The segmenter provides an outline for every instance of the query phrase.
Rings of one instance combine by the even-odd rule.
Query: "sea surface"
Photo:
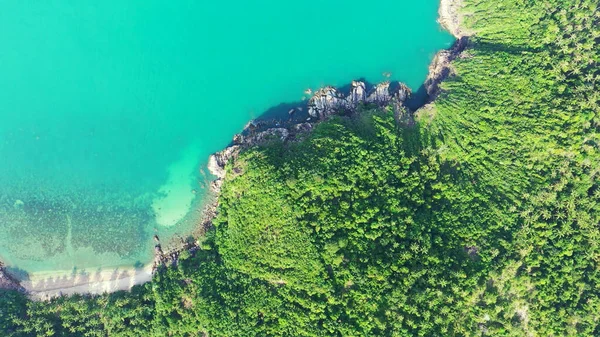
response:
[[[381,0],[368,2],[353,0],[162,1],[156,0],[5,0],[0,2],[0,258],[23,278],[35,272],[89,270],[119,266],[140,266],[151,261],[153,248],[152,235],[159,234],[163,241],[176,241],[190,234],[208,197],[206,165],[209,154],[224,148],[246,123],[279,103],[300,101],[306,89],[329,85],[344,85],[359,77],[375,83],[384,79],[384,72],[416,89],[424,82],[429,64],[436,51],[450,46],[454,39],[436,23],[439,0]]]

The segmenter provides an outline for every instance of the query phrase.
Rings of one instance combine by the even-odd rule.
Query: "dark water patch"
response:
[[[428,93],[425,85],[421,85],[418,89],[417,91],[413,91],[412,95],[410,97],[405,103],[405,104],[412,112],[416,111],[422,107],[428,102],[430,101],[430,97]]]

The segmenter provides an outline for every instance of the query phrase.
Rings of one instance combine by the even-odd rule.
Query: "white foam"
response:
[[[200,150],[198,146],[192,145],[185,149],[182,153],[179,160],[171,164],[168,168],[168,177],[165,183],[159,188],[157,197],[153,199],[152,207],[154,211],[156,222],[162,226],[173,226],[182,219],[188,212],[195,197],[194,190],[197,167],[200,156]]]

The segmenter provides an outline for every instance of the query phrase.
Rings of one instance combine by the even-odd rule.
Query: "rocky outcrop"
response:
[[[377,84],[372,90],[366,99],[366,102],[376,104],[382,106],[387,105],[394,102],[404,103],[410,96],[412,92],[405,84],[401,83],[392,83],[388,81]]]
[[[433,101],[440,93],[440,83],[453,74],[453,70],[451,64],[456,58],[458,58],[468,45],[469,40],[467,36],[463,36],[455,42],[451,49],[441,51],[437,53],[429,68],[429,73],[424,85],[425,88],[429,97],[429,101]]]
[[[313,130],[315,124],[334,114],[345,113],[353,113],[362,104],[374,104],[379,106],[392,105],[395,111],[406,111],[405,102],[411,96],[411,91],[406,85],[399,83],[383,82],[368,90],[366,83],[359,81],[352,81],[349,94],[345,95],[331,85],[317,90],[308,102],[308,109],[309,117],[307,121],[262,120],[249,122],[245,127],[242,133],[235,135],[231,145],[223,150],[210,156],[208,163],[208,171],[217,178],[211,183],[212,192],[216,196],[213,202],[209,203],[203,211],[202,228],[210,228],[217,213],[219,194],[226,175],[226,167],[229,161],[234,160],[239,154],[242,149],[276,140],[280,141],[301,140]],[[160,266],[176,265],[179,259],[180,254],[185,251],[194,252],[199,248],[197,243],[182,242],[181,248],[168,252],[164,252],[157,236],[155,236],[155,255],[153,272],[158,270]],[[303,107],[296,107],[287,114],[291,115],[293,110],[302,112]]]
[[[352,108],[356,108],[360,103],[365,102],[367,98],[367,94],[366,87],[365,83],[361,81],[352,81],[351,86],[351,91],[346,100],[348,106]]]
[[[222,180],[225,176],[225,167],[227,163],[232,157],[236,156],[240,149],[240,145],[234,145],[228,147],[222,151],[216,153],[210,156],[208,163],[208,168],[209,172],[218,178]]]
[[[390,93],[390,82],[386,81],[378,84],[375,87],[369,95],[366,100],[367,102],[372,103],[379,105],[385,104],[391,101],[392,97]]]
[[[212,188],[214,192],[218,192],[226,173],[225,167],[230,160],[238,155],[239,151],[244,147],[262,144],[274,140],[286,141],[290,134],[290,130],[286,128],[270,128],[260,132],[248,132],[246,135],[240,134],[234,136],[233,145],[230,146],[219,152],[215,153],[209,157],[208,165],[208,169],[210,173],[218,178],[212,183]]]
[[[376,104],[380,106],[386,105],[394,101],[405,102],[409,97],[411,93],[410,89],[405,85],[400,83],[383,82],[378,84],[368,92],[365,83],[361,81],[353,81],[351,85],[351,89],[346,97],[335,88],[330,86],[320,89],[310,98],[308,105],[309,115],[314,118],[324,119],[333,114],[344,112],[354,112],[361,103],[367,103]]]
[[[166,252],[163,251],[160,240],[158,235],[154,235],[155,247],[154,261],[152,269],[153,275],[161,266],[176,266],[179,262],[179,260],[181,253],[186,251],[193,255],[199,248],[198,242],[188,242],[182,241],[180,246],[170,251]]]
[[[346,102],[342,95],[338,92],[336,88],[329,86],[327,86],[316,91],[314,95],[310,98],[308,106],[309,115],[315,118],[320,118],[322,119],[346,107]]]
[[[245,136],[243,134],[237,135],[234,139],[234,143],[238,146],[249,146],[263,144],[269,141],[276,140],[285,141],[290,136],[290,132],[287,128],[279,127],[269,128],[263,131],[249,134]]]

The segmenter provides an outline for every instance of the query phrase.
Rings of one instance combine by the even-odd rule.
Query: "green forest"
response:
[[[452,64],[452,74],[441,86],[441,95],[415,113],[413,123],[399,118],[392,107],[382,109],[366,106],[355,116],[336,116],[319,124],[309,136],[299,142],[273,142],[247,149],[227,166],[228,173],[221,192],[217,218],[195,255],[185,253],[177,267],[160,269],[151,282],[128,291],[104,295],[60,297],[47,302],[32,302],[19,292],[0,293],[0,336],[511,336],[600,336],[600,3],[596,0],[464,0],[464,29],[471,35],[468,47]]]

